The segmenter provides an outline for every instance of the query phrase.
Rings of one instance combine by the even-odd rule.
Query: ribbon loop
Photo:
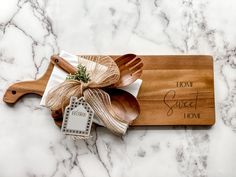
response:
[[[49,92],[46,99],[46,104],[50,109],[54,111],[59,110],[65,107],[69,104],[69,99],[70,101],[71,96],[81,97],[83,92],[82,85],[83,84],[79,81],[75,80],[65,80],[65,81],[61,83],[55,87],[51,90]]]
[[[124,121],[120,120],[120,119],[114,112],[112,108],[109,94],[108,94],[104,91],[100,89],[88,89],[84,91],[84,97],[86,102],[92,107],[96,114],[98,118],[102,121],[104,125],[114,133],[120,135],[126,134],[125,133],[128,127],[128,123]]]
[[[81,56],[83,57],[78,57],[78,63],[79,63],[86,67],[88,73],[90,77],[89,86],[91,88],[99,88],[106,87],[115,83],[118,82],[118,81],[120,77],[120,72],[118,67],[111,57],[107,56]]]

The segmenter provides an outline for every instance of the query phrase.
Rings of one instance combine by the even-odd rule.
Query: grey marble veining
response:
[[[236,177],[236,67],[236,2],[232,0],[225,1],[217,0],[118,0],[96,0],[70,0],[66,1],[58,0],[2,0],[0,8],[0,145],[0,176],[4,177],[21,176],[57,176],[77,176],[92,177],[96,176],[113,177],[144,177],[154,177],[158,176],[169,177]],[[216,115],[216,124],[211,128],[207,127],[173,127],[131,128],[124,137],[116,137],[100,126],[92,130],[92,138],[85,141],[74,141],[63,136],[50,117],[50,112],[45,108],[39,107],[40,97],[27,95],[14,106],[8,106],[1,100],[5,90],[12,82],[39,78],[47,68],[51,54],[60,52],[61,48],[75,54],[122,54],[126,53],[147,54],[208,54],[214,56],[215,78]]]

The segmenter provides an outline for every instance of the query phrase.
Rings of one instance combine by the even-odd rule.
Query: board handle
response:
[[[36,80],[30,81],[25,81],[16,83],[10,86],[6,91],[4,95],[3,100],[4,102],[12,104],[17,102],[21,97],[27,94],[36,94],[42,96],[45,90],[47,83],[52,72],[54,66],[53,63],[50,62],[49,66],[48,66],[47,70],[42,77]]]
[[[42,96],[44,92],[48,81],[52,72],[54,65],[58,66],[58,67],[67,72],[73,74],[77,71],[77,69],[65,60],[57,55],[53,55],[51,58],[51,61],[46,71],[42,77],[37,80],[31,81],[25,81],[16,83],[10,86],[6,91],[4,95],[3,100],[4,102],[12,104],[17,102],[20,98],[27,94],[36,94]]]
[[[16,83],[10,86],[5,93],[3,99],[4,102],[13,104],[14,103],[18,101],[21,97],[27,94],[33,93],[38,95],[42,96],[44,91],[40,85],[38,88],[37,84],[38,85],[36,81],[24,81],[26,82],[22,82]]]

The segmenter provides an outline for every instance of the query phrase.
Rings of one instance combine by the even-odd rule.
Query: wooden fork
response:
[[[115,62],[120,70],[120,77],[119,81],[111,86],[111,87],[115,87],[118,88],[130,85],[138,79],[139,79],[142,73],[142,69],[143,65],[142,60],[134,54],[127,54],[125,55],[124,55],[115,59]]]

